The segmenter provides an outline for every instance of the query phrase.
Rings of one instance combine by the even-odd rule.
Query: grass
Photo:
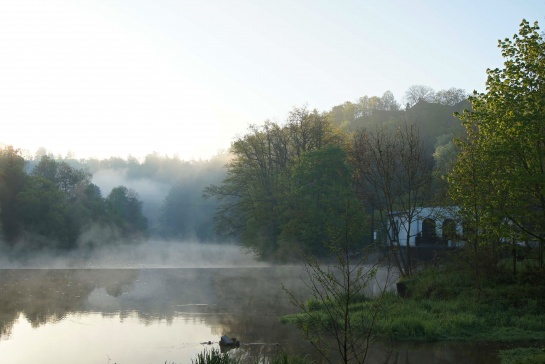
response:
[[[533,341],[543,341],[545,337],[545,286],[531,281],[523,275],[517,277],[499,272],[483,284],[480,294],[474,289],[471,279],[463,274],[441,269],[430,269],[404,282],[411,298],[402,298],[393,293],[385,295],[380,303],[384,309],[380,318],[373,328],[376,336],[401,340],[440,341],[496,341],[500,342]],[[363,301],[352,305],[352,322],[360,325],[364,328],[369,325],[372,301]],[[282,318],[286,323],[305,319],[304,315],[292,315]],[[313,302],[313,310],[319,310],[319,303]]]
[[[298,356],[291,356],[286,353],[282,353],[280,354],[275,356],[271,359],[270,364],[312,364],[313,362],[308,359],[304,357]]]
[[[516,349],[504,350],[499,351],[500,364],[541,364],[545,363],[545,348],[514,348]]]
[[[239,364],[242,362],[237,359],[231,358],[228,353],[222,353],[217,349],[213,348],[209,350],[206,349],[200,353],[197,354],[196,360],[192,360],[192,364]]]
[[[197,355],[197,359],[192,360],[192,364],[241,364],[243,360],[233,358],[227,353],[222,353],[217,349],[213,348],[210,350],[206,349]],[[270,358],[261,357],[255,360],[255,364],[266,364],[264,363],[273,364],[312,364],[313,362],[304,357],[287,355],[287,353],[282,353]]]

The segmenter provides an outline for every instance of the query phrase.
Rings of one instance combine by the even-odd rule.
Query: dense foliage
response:
[[[301,252],[321,255],[323,244],[330,239],[326,230],[340,223],[346,210],[361,210],[351,185],[351,174],[346,155],[346,135],[331,123],[327,115],[302,108],[296,108],[290,112],[286,125],[268,122],[261,127],[251,126],[248,133],[233,143],[231,150],[233,157],[227,167],[227,175],[221,184],[208,186],[205,194],[218,198],[221,202],[217,215],[217,227],[220,232],[240,237],[244,245],[258,253],[263,258],[288,258]],[[362,217],[360,224],[365,224]]]
[[[23,252],[42,249],[72,249],[78,247],[108,243],[114,241],[128,241],[145,237],[147,232],[147,222],[142,213],[142,204],[135,192],[123,186],[115,187],[107,197],[103,198],[100,189],[91,182],[91,174],[82,169],[73,168],[68,163],[55,160],[48,156],[43,156],[29,174],[25,170],[26,162],[19,151],[10,147],[0,150],[0,200],[3,238],[7,246]]]
[[[476,281],[484,270],[493,271],[501,257],[502,249],[507,243],[511,243],[513,249],[517,249],[517,243],[536,241],[542,246],[545,240],[545,40],[537,24],[531,25],[525,20],[521,23],[519,35],[498,42],[505,60],[504,69],[488,69],[487,89],[486,93],[475,93],[470,98],[473,109],[461,115],[468,133],[468,139],[458,141],[460,153],[449,179],[451,199],[460,207],[460,214],[465,223],[465,235],[472,248],[469,258],[473,264]]]
[[[448,146],[456,127],[452,120],[452,106],[423,101],[403,112],[391,93],[387,92],[381,98],[364,96],[356,107],[350,103],[333,107],[330,111],[321,113],[303,108],[293,109],[285,124],[267,122],[263,126],[251,126],[247,134],[235,142],[230,154],[219,155],[211,160],[189,162],[152,153],[139,162],[135,157],[79,160],[71,156],[55,157],[43,149],[34,157],[23,156],[21,152],[9,147],[3,151],[0,162],[5,177],[0,184],[0,204],[5,212],[1,215],[3,237],[13,244],[23,238],[43,236],[57,241],[37,244],[41,246],[71,248],[82,245],[89,246],[117,238],[127,238],[128,230],[137,227],[144,228],[142,221],[129,224],[121,223],[119,215],[110,218],[109,213],[121,214],[120,209],[107,208],[101,190],[109,191],[121,185],[138,193],[142,213],[147,219],[146,235],[176,240],[197,239],[201,241],[218,240],[217,231],[243,240],[244,244],[258,251],[263,257],[288,258],[301,251],[322,254],[324,238],[329,230],[339,225],[341,212],[348,208],[361,216],[362,225],[353,231],[363,242],[372,240],[369,221],[364,215],[365,203],[354,194],[353,183],[354,166],[351,160],[351,131],[363,125],[370,129],[382,124],[389,130],[396,131],[401,116],[423,126],[427,137],[422,139],[431,154],[437,137],[438,147]],[[227,209],[228,205],[240,200],[235,195],[225,196],[219,200],[202,198],[203,188],[208,185],[220,187],[226,176],[226,163],[228,171],[237,167],[238,180],[233,177],[227,180],[245,187],[248,180],[261,182],[252,186],[253,218],[243,231],[240,226],[244,220],[234,217],[249,212],[250,205],[238,204],[236,209]],[[213,218],[219,203],[219,213],[233,214],[231,220],[219,217],[215,230]],[[23,209],[27,219],[25,223],[17,216],[17,209]],[[48,207],[48,211],[33,208],[37,202]],[[21,191],[28,181],[27,191]],[[247,177],[238,178],[245,172]]]
[[[363,97],[356,103],[347,102],[323,113],[303,107],[292,109],[284,124],[267,122],[260,126],[250,126],[248,132],[233,143],[231,149],[232,158],[227,167],[227,177],[219,184],[210,185],[205,191],[206,196],[218,198],[219,206],[216,216],[216,226],[218,233],[238,238],[262,258],[289,259],[302,252],[318,255],[325,254],[324,243],[331,241],[330,230],[338,227],[346,210],[359,214],[359,223],[350,234],[361,246],[373,240],[372,231],[376,229],[386,230],[387,220],[385,215],[374,224],[372,216],[375,211],[386,214],[395,210],[411,209],[428,204],[441,192],[441,182],[433,173],[433,153],[442,166],[449,165],[453,155],[449,153],[453,136],[463,134],[461,123],[454,118],[453,112],[464,108],[463,91],[453,89],[436,93],[432,91],[434,104],[422,99],[403,112],[389,91],[381,97]],[[369,152],[384,152],[384,147],[390,148],[388,161],[385,154],[373,159]],[[363,142],[366,136],[373,136],[377,142],[373,145]],[[400,269],[411,274],[406,261],[400,261]],[[369,176],[370,170],[381,171]],[[455,108],[450,104],[460,101]]]

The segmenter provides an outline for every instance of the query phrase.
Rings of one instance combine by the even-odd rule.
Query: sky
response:
[[[10,145],[32,156],[41,147],[56,155],[80,158],[142,157],[153,152],[186,160],[207,159],[227,149],[237,136],[244,135],[248,126],[270,120],[282,123],[291,109],[305,105],[325,112],[336,105],[365,96],[380,96],[389,89],[400,103],[410,85],[425,85],[437,90],[455,87],[469,91],[485,91],[486,69],[501,67],[503,62],[497,41],[517,34],[522,18],[545,25],[545,0],[470,0],[448,1],[426,0],[397,1],[245,0],[47,0],[0,0],[0,145]]]

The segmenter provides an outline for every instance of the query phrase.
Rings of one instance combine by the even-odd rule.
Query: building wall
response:
[[[452,247],[461,244],[460,237],[463,231],[461,224],[456,215],[456,208],[451,208],[447,209],[438,207],[419,208],[415,217],[414,216],[410,224],[410,232],[409,242],[410,246],[422,245],[442,243],[445,243]],[[407,231],[409,228],[409,223],[406,218],[406,214],[398,213],[393,217],[399,230],[399,241],[401,246],[407,246]],[[445,241],[443,231],[443,226],[446,220],[453,222],[455,231],[457,236]],[[431,228],[435,234],[435,240],[433,241],[426,236],[425,225],[431,226],[429,222],[433,222],[436,226]],[[389,229],[394,229],[391,225]]]

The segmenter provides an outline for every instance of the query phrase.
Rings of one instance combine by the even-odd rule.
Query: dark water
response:
[[[126,269],[38,269],[0,270],[0,363],[118,363],[188,363],[205,348],[218,347],[220,335],[231,335],[241,341],[242,346],[231,353],[242,358],[249,358],[285,351],[315,357],[312,348],[304,342],[297,328],[279,322],[278,317],[295,311],[281,287],[282,283],[292,291],[304,297],[305,289],[300,278],[302,271],[297,267],[264,267],[258,268]],[[376,347],[370,355],[369,363],[498,363],[496,346],[483,344],[452,343],[418,344],[396,343],[392,345],[382,344]]]

